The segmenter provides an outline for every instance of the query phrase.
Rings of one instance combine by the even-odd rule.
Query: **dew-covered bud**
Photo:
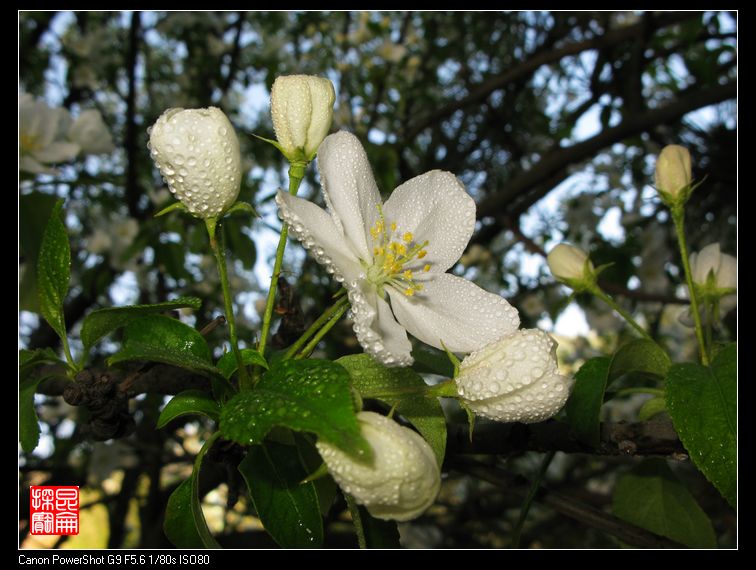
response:
[[[151,129],[149,147],[153,158],[169,188],[194,216],[205,219],[218,217],[235,203],[240,189],[241,177],[241,160],[238,140],[231,124],[225,114],[218,108],[211,107],[204,109],[187,109],[175,108],[166,110],[158,119]]]
[[[565,243],[561,243],[554,247],[547,256],[547,262],[551,272],[557,280],[568,282],[573,281],[582,281],[589,278],[594,269],[593,265],[590,261],[587,254],[579,248]]]
[[[656,164],[655,181],[657,189],[673,197],[677,197],[682,191],[690,187],[692,180],[692,176],[691,157],[689,151],[684,147],[677,145],[668,145],[662,149]]]
[[[283,153],[290,161],[301,160],[309,162],[313,159],[319,146],[328,133],[331,127],[335,94],[331,81],[321,77],[305,75],[277,76],[271,91],[271,113],[276,136]]]
[[[372,516],[386,520],[406,521],[418,517],[434,502],[440,487],[440,471],[431,447],[420,435],[410,429],[401,426],[389,418],[373,412],[360,412],[358,416],[363,436],[372,448],[374,457],[372,464],[361,464],[333,445],[319,440],[316,445],[332,476],[344,492],[353,496],[358,503],[366,507]]]
[[[456,381],[458,392],[463,402],[478,415],[497,421],[531,423],[542,421],[556,414],[565,404],[573,382],[571,378],[560,375],[557,365],[556,344],[548,334],[538,329],[523,329],[515,332],[470,354],[462,361]]]

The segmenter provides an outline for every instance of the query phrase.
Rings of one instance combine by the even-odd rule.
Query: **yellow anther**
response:
[[[397,226],[396,222],[391,222],[390,227],[392,232],[396,231],[397,227]]]
[[[402,238],[404,242],[409,243],[412,241],[414,236],[413,235],[411,232],[406,232],[403,234],[403,238]]]
[[[406,255],[407,251],[406,246],[405,246],[402,244],[397,243],[396,252],[401,255]]]
[[[409,297],[413,296],[415,293],[415,289],[413,288],[408,288],[404,290],[404,294]]]
[[[420,284],[416,284],[414,287],[416,291],[422,291],[424,289],[424,285]]]
[[[404,277],[409,280],[412,280],[413,276],[413,274],[411,270],[405,270],[403,273]]]
[[[427,251],[425,250],[420,250],[417,255],[418,257],[418,259],[422,259],[427,255]]]
[[[378,256],[382,254],[383,252],[383,248],[381,247],[375,246],[373,249],[374,256]]]
[[[429,272],[431,267],[431,265],[430,264],[426,264],[425,266],[424,264],[423,271],[425,272]]]

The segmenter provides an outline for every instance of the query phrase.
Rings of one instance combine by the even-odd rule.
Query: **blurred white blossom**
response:
[[[82,111],[70,127],[68,131],[68,138],[79,146],[81,152],[85,154],[102,154],[111,153],[115,148],[111,135],[98,110],[91,109]]]
[[[35,99],[27,93],[19,93],[19,151],[20,155],[19,166],[21,170],[37,174],[45,173],[53,175],[57,171],[48,165],[70,161],[76,157],[80,149],[79,145],[65,140],[64,136],[71,123],[70,113],[65,109],[60,107],[50,107],[43,99]]]

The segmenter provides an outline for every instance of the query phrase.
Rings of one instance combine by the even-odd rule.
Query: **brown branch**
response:
[[[509,69],[506,73],[490,78],[471,89],[467,96],[451,102],[421,119],[415,125],[410,125],[403,137],[405,141],[411,141],[423,130],[447,118],[456,111],[469,105],[482,102],[494,92],[501,89],[510,83],[524,78],[532,74],[540,67],[560,60],[565,57],[589,50],[610,47],[634,38],[642,38],[647,32],[648,23],[644,22],[610,31],[602,36],[535,53],[527,60],[518,66]],[[655,30],[682,22],[695,17],[700,17],[700,13],[691,12],[685,13],[662,13],[654,18]]]
[[[241,39],[246,13],[243,11],[239,11],[237,20],[234,24],[233,28],[235,32],[232,49],[230,53],[230,57],[228,71],[221,84],[221,93],[225,95],[230,87],[238,68],[239,58],[241,51]]]
[[[536,500],[557,512],[576,521],[614,536],[628,544],[644,548],[685,548],[683,545],[606,513],[596,508],[580,502],[558,492],[541,487],[536,495]],[[509,493],[517,493],[524,498],[529,483],[524,477],[510,474],[473,460],[463,460],[455,463],[454,468],[462,472],[476,477],[504,489]]]
[[[456,424],[448,427],[447,452],[451,456],[470,454],[507,454],[528,451],[561,451],[567,453],[581,453],[606,456],[663,456],[680,460],[686,458],[687,454],[671,423],[664,419],[655,419],[650,421],[637,423],[604,423],[601,427],[600,445],[595,448],[577,441],[570,433],[570,429],[565,423],[554,420],[529,425],[521,424],[483,423],[475,427],[472,441],[470,442],[467,425]]]
[[[506,189],[495,193],[482,200],[478,207],[478,216],[500,216],[515,199],[522,194],[528,193],[528,201],[532,204],[547,194],[552,189],[546,185],[536,193],[529,191],[563,169],[568,165],[580,162],[593,156],[601,150],[627,138],[644,132],[656,126],[673,121],[694,110],[732,98],[736,96],[736,82],[732,81],[704,90],[692,89],[673,102],[658,108],[627,117],[617,126],[604,130],[595,136],[566,148],[558,147],[544,155],[542,159],[532,168],[507,183]]]

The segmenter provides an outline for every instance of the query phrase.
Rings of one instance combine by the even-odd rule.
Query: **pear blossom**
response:
[[[186,207],[189,212],[202,219],[217,218],[234,204],[240,191],[241,175],[241,158],[238,141],[233,127],[224,113],[216,107],[198,109],[171,108],[165,111],[151,128],[149,146],[153,158],[170,190]]]
[[[362,434],[373,450],[373,460],[371,464],[360,463],[338,448],[326,442],[318,441],[316,446],[330,473],[341,488],[354,497],[357,503],[365,506],[372,516],[386,520],[407,521],[420,516],[434,501],[440,489],[440,470],[431,447],[419,434],[377,413],[364,411],[357,414]]]
[[[714,278],[713,283],[716,289],[734,289],[737,285],[737,262],[736,258],[730,255],[721,253],[719,243],[713,243],[703,248],[700,252],[691,254],[689,259],[690,263],[693,282],[702,287],[706,287],[710,272]]]
[[[47,165],[69,161],[76,157],[80,149],[77,143],[62,140],[71,122],[70,114],[66,109],[59,107],[51,108],[43,99],[37,99],[26,93],[19,93],[19,147],[20,155],[19,166],[21,170],[37,174],[55,174],[55,170]]]
[[[68,138],[79,146],[82,153],[87,154],[105,154],[113,152],[115,149],[111,135],[98,110],[90,109],[81,112],[68,130]]]
[[[445,273],[460,257],[472,234],[475,223],[475,203],[452,173],[435,170],[416,177],[398,187],[383,204],[364,150],[356,136],[341,131],[326,138],[320,146],[318,164],[328,212],[308,201],[279,190],[276,199],[282,219],[289,225],[290,232],[347,289],[356,336],[365,351],[387,366],[407,366],[413,363],[407,332],[429,345],[460,353],[473,351],[517,329],[519,322],[517,311],[499,296],[485,291],[468,280]]]
[[[692,181],[692,174],[691,157],[689,152],[686,148],[679,145],[668,145],[663,148],[657,160],[655,175],[656,188],[674,197],[686,188],[690,186]]]
[[[497,421],[531,423],[542,421],[556,414],[564,405],[569,395],[573,380],[559,373],[556,355],[556,344],[548,334],[538,329],[523,329],[506,336],[468,355],[461,363],[455,382],[462,401],[478,415]]]
[[[277,139],[283,152],[290,161],[298,160],[311,161],[314,157],[320,144],[328,133],[332,122],[335,93],[332,83],[328,79],[307,75],[277,76],[271,91],[271,114]]]

